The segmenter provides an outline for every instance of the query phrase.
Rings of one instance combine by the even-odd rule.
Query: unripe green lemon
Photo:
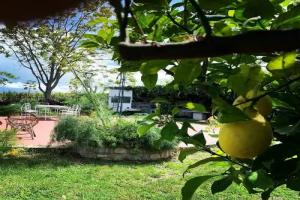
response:
[[[272,133],[272,129],[270,125],[261,114],[257,113],[250,120],[246,121],[242,121],[230,123],[226,123],[221,125],[219,135],[219,143],[222,150],[229,155],[233,157],[240,158],[252,158],[264,152],[268,148],[271,143],[272,137],[273,137]]]

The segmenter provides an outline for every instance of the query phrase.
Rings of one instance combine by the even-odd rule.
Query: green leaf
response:
[[[298,154],[300,154],[300,150],[298,146],[296,145],[291,144],[287,143],[279,143],[281,144],[277,144],[270,147],[262,154],[255,158],[252,168],[252,170],[257,170],[261,168],[263,163],[265,162],[272,161],[283,161]]]
[[[109,22],[109,19],[106,17],[98,17],[88,22],[89,27],[90,26],[94,26],[98,24],[105,23]]]
[[[151,128],[156,124],[152,123],[150,124],[144,124],[138,127],[137,132],[138,133],[140,137],[146,134],[149,130]]]
[[[139,10],[161,11],[163,9],[168,7],[168,1],[166,0],[134,0],[135,5],[137,5]]]
[[[142,64],[142,62],[138,61],[123,61],[121,64],[121,68],[117,69],[121,72],[135,72],[139,71]]]
[[[276,18],[272,24],[272,27],[276,29],[291,28],[300,28],[300,5],[298,5],[294,7],[286,12],[279,15],[277,19]]]
[[[273,59],[268,63],[267,68],[273,74],[277,76],[281,76],[285,77],[288,75],[294,75],[300,72],[299,69],[300,64],[297,61],[297,56],[296,52],[288,52],[290,53],[286,53]]]
[[[199,151],[198,149],[194,148],[184,148],[186,149],[182,149],[179,154],[178,159],[181,163],[182,162],[186,159],[186,157],[195,153]]]
[[[199,59],[190,59],[188,60],[184,60],[180,62],[176,69],[175,75],[174,78],[175,83],[186,85],[190,84],[191,83],[199,76],[201,72],[201,68],[200,61]]]
[[[218,22],[214,24],[214,26],[213,30],[216,36],[228,36],[232,35],[233,31],[232,32],[232,27],[228,25],[224,22]]]
[[[185,104],[184,107],[190,110],[191,110],[199,112],[205,112],[206,110],[205,106],[201,105],[203,104],[192,103],[194,102],[189,102]]]
[[[244,16],[247,18],[251,18],[255,17],[260,16],[263,18],[269,18],[273,17],[275,13],[275,9],[273,4],[268,0],[247,0],[247,1],[245,5]]]
[[[273,181],[271,177],[263,170],[260,170],[252,172],[247,176],[247,180],[249,184],[252,188],[259,188],[265,190],[273,186]]]
[[[191,144],[197,146],[202,147],[206,145],[206,140],[204,136],[203,131],[199,131],[198,133],[192,136],[186,135],[182,137],[182,141],[186,143],[187,144]]]
[[[213,102],[216,106],[216,110],[218,111],[218,115],[217,120],[221,123],[227,123],[239,121],[245,121],[250,119],[246,114],[236,107],[229,104],[223,100],[221,99],[213,99]]]
[[[209,10],[216,10],[231,4],[233,2],[230,0],[198,0],[199,5],[202,9]]]
[[[158,76],[157,74],[152,74],[154,75],[142,75],[141,79],[146,88],[150,89],[154,88],[157,82]]]
[[[181,111],[180,110],[178,107],[174,107],[171,112],[172,112],[172,116],[174,116]]]
[[[100,46],[100,44],[98,42],[89,40],[84,40],[80,43],[80,47],[85,48],[99,48]]]
[[[166,98],[160,97],[158,97],[150,101],[152,103],[169,103],[169,102]]]
[[[197,189],[200,185],[209,179],[215,176],[216,175],[207,175],[205,176],[199,176],[191,179],[187,181],[181,191],[182,196],[182,200],[190,200]]]
[[[259,86],[259,84],[263,81],[265,77],[265,73],[263,72],[261,67],[260,66],[244,65],[241,65],[239,73],[232,75],[228,78],[228,87],[230,88],[239,95],[245,96],[248,91],[255,88]]]
[[[167,124],[166,124],[161,131],[162,140],[163,139],[171,141],[175,138],[177,133],[178,133],[179,130],[178,127],[175,122],[171,122]]]
[[[220,157],[208,157],[210,158],[206,158],[196,162],[189,166],[188,167],[183,174],[184,175],[190,170],[198,167],[204,164],[211,162],[225,162],[223,161],[225,160]]]
[[[271,71],[276,70],[281,70],[292,67],[295,64],[296,60],[296,56],[297,56],[295,52],[290,52],[285,54],[284,54],[273,59],[268,63],[267,68],[267,69]]]
[[[188,131],[189,128],[193,130],[195,130],[189,122],[185,121],[184,121],[180,130],[180,134],[184,137],[189,136]]]
[[[287,187],[288,188],[292,190],[299,191],[300,191],[300,180],[299,175],[297,176],[292,178],[288,180],[286,185]]]
[[[140,72],[144,75],[150,75],[157,74],[157,72],[164,68],[168,65],[170,64],[170,62],[166,60],[152,60],[154,61],[149,61],[145,62],[141,65]]]
[[[272,163],[271,166],[271,173],[275,179],[282,179],[290,176],[296,172],[299,168],[298,166],[299,160],[295,158],[291,158],[293,159],[290,159],[282,161],[278,160]]]
[[[225,190],[231,185],[233,181],[232,177],[228,176],[226,176],[221,179],[214,181],[211,187],[211,190],[212,194],[217,194],[215,193],[221,192]]]

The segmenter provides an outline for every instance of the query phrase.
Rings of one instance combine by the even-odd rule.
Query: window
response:
[[[121,97],[117,96],[113,96],[115,97],[111,97],[111,101],[112,103],[116,103],[121,102],[120,99],[121,101]],[[125,95],[122,99],[122,103],[130,103],[131,99],[131,97],[127,97]]]

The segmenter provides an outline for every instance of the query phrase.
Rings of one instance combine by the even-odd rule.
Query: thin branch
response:
[[[200,149],[206,152],[211,154],[212,155],[218,156],[219,157],[225,160],[226,161],[233,163],[248,169],[252,169],[250,167],[243,164],[237,161],[233,160],[226,156],[221,155],[213,151],[209,148],[208,147],[204,147]]]
[[[182,25],[179,23],[174,19],[169,11],[165,12],[167,13],[167,17],[177,26],[185,31],[189,34],[193,34],[193,31],[189,30],[186,26]]]
[[[281,90],[295,82],[300,80],[300,75],[299,77],[292,79],[281,85],[263,94],[253,98],[247,99],[246,100],[246,101],[233,105],[236,106],[241,105],[246,103],[251,102],[255,103],[256,102],[263,97],[269,95],[273,93]]]
[[[135,15],[132,10],[133,9],[129,9],[129,13],[130,13],[133,20],[137,27],[139,31],[142,36],[142,39],[144,43],[147,43],[147,38],[146,40],[145,34],[143,30],[136,17],[135,16]]]
[[[127,37],[126,28],[127,28],[128,20],[128,16],[130,8],[131,0],[125,0],[124,13],[124,17],[122,23],[122,30],[120,31],[120,35],[121,41],[126,41]]]
[[[292,30],[284,30],[262,31],[250,31],[246,33],[238,35],[226,37],[222,37],[214,36],[197,41],[176,43],[162,43],[140,44],[132,44],[124,42],[120,42],[119,48],[122,58],[129,60],[163,59],[176,59],[191,58],[216,57],[236,53],[242,54],[243,53],[251,54],[256,53],[266,53],[280,51],[288,52],[293,50],[300,49],[300,29],[296,29]]]
[[[121,41],[125,41],[126,39],[126,29],[128,21],[128,15],[131,2],[131,0],[125,0],[125,4],[123,8],[121,1],[117,0],[111,0],[109,1],[112,6],[113,6],[115,10],[116,16],[118,20],[120,32],[120,39]],[[122,15],[123,13],[123,17]]]
[[[198,15],[199,19],[200,19],[206,33],[206,36],[209,37],[212,35],[212,29],[207,18],[206,18],[205,14],[198,4],[195,0],[189,0],[192,5],[195,9]]]
[[[20,28],[19,27],[20,32],[22,30],[23,32],[24,33],[19,32],[22,36],[24,40],[27,45],[26,47],[26,45],[22,45],[23,47],[27,49],[30,54],[33,61],[34,61],[35,65],[39,72],[42,72],[47,82],[49,81],[49,78],[43,67],[42,63],[40,62],[39,57],[38,59],[35,53],[34,53],[30,43],[27,38],[26,35],[26,31],[22,29]],[[40,75],[42,77],[43,77],[41,73]]]
[[[189,13],[188,8],[188,0],[184,0],[184,17],[183,18],[184,22],[184,26],[187,27],[188,17]]]
[[[165,71],[166,74],[173,76],[176,74],[170,70],[164,68],[163,71]]]

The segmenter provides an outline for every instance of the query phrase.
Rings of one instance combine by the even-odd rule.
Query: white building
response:
[[[109,93],[109,100],[108,105],[113,111],[117,112],[122,111],[120,112],[128,111],[132,111],[132,104],[133,94],[132,90],[123,90],[122,92],[121,88],[110,88]]]

